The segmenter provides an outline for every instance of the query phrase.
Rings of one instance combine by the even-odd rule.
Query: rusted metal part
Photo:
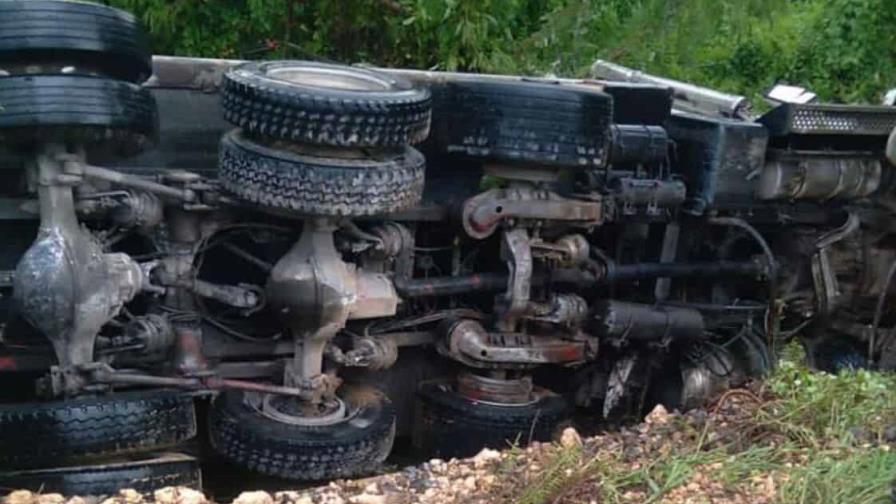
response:
[[[451,358],[468,365],[479,368],[499,368],[503,367],[516,368],[549,363],[570,363],[585,361],[585,343],[546,336],[536,336],[519,333],[489,333],[478,322],[471,320],[461,320],[448,327],[446,334],[446,343],[439,348]]]
[[[287,396],[305,399],[312,395],[313,391],[306,389],[231,378],[222,378],[215,375],[201,376],[160,376],[137,372],[116,370],[106,364],[96,363],[76,369],[84,383],[93,383],[98,384],[173,387],[191,390],[216,390],[231,389],[270,394]]]
[[[772,151],[762,169],[755,195],[762,200],[789,200],[804,199],[822,201],[833,199],[851,199],[867,197],[874,193],[880,185],[882,173],[881,159],[872,153],[859,152],[855,153],[841,153],[788,151],[784,152]]]
[[[208,363],[206,358],[202,351],[203,343],[203,338],[202,329],[196,320],[179,320],[173,324],[175,338],[173,363],[176,370],[185,373],[192,373],[201,372],[207,369]]]
[[[340,365],[355,367],[364,367],[374,371],[388,369],[398,360],[398,346],[395,339],[386,334],[374,337],[362,337],[354,338],[352,344],[353,348],[345,353],[340,348],[334,345],[329,345],[324,352],[334,362]]]
[[[72,187],[79,179],[64,173],[62,158],[70,157],[61,145],[48,145],[38,156],[31,168],[38,183],[41,223],[36,240],[19,261],[14,278],[14,295],[21,314],[51,341],[60,365],[64,367],[76,366],[92,362],[95,340],[100,328],[116,315],[123,304],[133,298],[143,287],[144,279],[140,267],[127,255],[120,253],[108,254],[103,252],[98,242],[84,229],[80,227],[76,219]]]
[[[100,219],[105,218],[119,226],[126,228],[134,228],[148,232],[160,224],[164,218],[162,205],[158,197],[152,193],[133,189],[131,190],[116,190],[85,193],[79,191],[76,197],[76,211],[79,218],[86,219]]]
[[[208,363],[202,351],[203,345],[203,333],[193,291],[190,287],[195,279],[194,262],[198,248],[217,230],[221,223],[219,219],[200,212],[191,211],[171,204],[166,209],[165,217],[167,226],[166,255],[160,260],[154,273],[166,279],[170,286],[165,288],[162,298],[163,309],[172,313],[172,324],[175,335],[174,357],[173,361],[175,368],[184,373],[193,373],[205,371]]]
[[[526,221],[560,221],[579,224],[585,227],[593,226],[601,223],[603,215],[601,204],[597,202],[576,200],[565,198],[549,191],[523,188],[493,189],[474,196],[464,203],[462,216],[464,229],[470,237],[483,239],[493,234],[501,223],[510,219]]]
[[[66,175],[73,177],[85,177],[99,179],[122,186],[145,191],[186,202],[192,202],[196,200],[196,195],[191,189],[178,189],[133,175],[127,174],[113,170],[88,164],[75,156],[67,156],[64,163],[63,170]]]
[[[586,300],[579,295],[568,293],[559,293],[551,296],[550,302],[544,303],[530,302],[525,319],[534,321],[553,324],[568,328],[580,327],[586,319],[589,309]]]
[[[167,317],[157,314],[150,314],[131,318],[124,327],[121,335],[107,336],[98,336],[95,348],[98,354],[108,354],[124,352],[132,352],[142,355],[158,355],[168,350],[173,346],[175,339],[174,331]]]
[[[362,319],[391,316],[396,313],[399,300],[391,281],[385,274],[369,272],[356,269],[356,288],[353,303],[350,310],[349,319]]]
[[[515,332],[518,319],[526,314],[529,304],[533,263],[531,250],[527,231],[523,229],[514,229],[504,232],[501,244],[501,258],[507,263],[509,272],[507,291],[501,296],[496,299],[495,309],[498,319],[495,324],[498,330],[504,332]]]
[[[236,379],[262,379],[268,381],[279,379],[283,376],[283,359],[276,360],[251,361],[235,362],[219,362],[215,367],[216,375],[221,378]]]
[[[459,395],[474,400],[487,403],[527,405],[533,401],[533,383],[531,377],[526,376],[514,379],[491,377],[484,376],[468,372],[462,372],[457,375],[456,389]]]
[[[244,402],[264,416],[283,424],[309,426],[322,426],[331,425],[345,420],[348,413],[346,405],[342,399],[337,396],[329,397],[316,404],[310,404],[285,395],[273,394],[252,393],[244,395]]]
[[[542,240],[534,239],[530,241],[533,256],[542,259],[549,260],[552,264],[563,267],[573,267],[578,266],[586,262],[589,257],[590,247],[585,237],[580,234],[573,234],[562,237],[554,242],[547,242]]]
[[[277,309],[292,333],[296,343],[295,359],[285,369],[285,384],[304,384],[321,376],[323,355],[328,342],[344,327],[347,320],[395,315],[399,300],[390,280],[383,274],[360,271],[352,264],[345,263],[335,247],[333,233],[336,229],[335,223],[327,219],[308,219],[305,224],[301,237],[291,250],[278,261],[271,272],[267,285],[268,300]],[[313,399],[319,401],[323,396]]]
[[[255,286],[241,285],[238,286],[217,284],[198,279],[194,279],[188,287],[192,292],[200,296],[215,300],[219,302],[231,306],[251,310],[257,308],[262,304],[263,298],[263,292],[260,288]]]

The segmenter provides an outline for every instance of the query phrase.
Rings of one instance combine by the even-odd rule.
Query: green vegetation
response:
[[[580,447],[552,446],[541,463],[543,470],[533,476],[523,490],[510,500],[521,502],[578,502],[583,495],[601,502],[716,502],[712,497],[726,502],[809,503],[886,503],[896,473],[896,376],[865,371],[847,372],[836,375],[812,372],[792,362],[784,362],[755,394],[741,391],[724,395],[715,407],[720,412],[701,423],[699,415],[672,416],[628,433],[612,434]]]
[[[286,57],[372,63],[393,66],[510,73],[584,76],[595,58],[604,58],[652,72],[752,96],[779,80],[811,87],[824,98],[837,101],[878,101],[880,94],[896,83],[896,0],[341,0],[104,0],[139,14],[151,32],[157,53],[214,57],[275,58]]]

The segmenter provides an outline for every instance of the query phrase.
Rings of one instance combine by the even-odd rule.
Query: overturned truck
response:
[[[147,489],[169,483],[200,484],[196,459],[169,453],[197,434],[196,403],[202,403],[212,449],[237,465],[270,475],[309,481],[375,472],[400,435],[443,457],[471,454],[483,447],[547,439],[578,410],[615,422],[658,403],[685,409],[771,368],[783,343],[798,338],[816,368],[896,367],[894,300],[888,294],[895,271],[893,168],[885,158],[886,139],[896,124],[896,108],[785,102],[754,118],[743,99],[597,62],[594,79],[574,80],[382,69],[296,61],[249,62],[151,56],[134,17],[108,7],[76,1],[0,1],[0,223],[4,235],[0,276],[4,319],[0,353],[0,480],[4,484],[99,494],[123,482]]]

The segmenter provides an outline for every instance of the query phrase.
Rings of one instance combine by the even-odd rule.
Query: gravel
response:
[[[667,411],[659,405],[639,423],[591,437],[583,437],[573,427],[566,428],[553,443],[535,443],[524,449],[516,448],[500,451],[486,448],[471,458],[444,460],[436,459],[395,472],[357,480],[338,480],[317,488],[283,492],[245,491],[234,500],[233,504],[395,504],[528,502],[635,503],[645,502],[658,493],[649,480],[631,480],[619,486],[619,492],[602,501],[597,496],[608,495],[611,478],[620,481],[662,459],[668,460],[684,448],[697,446],[698,453],[760,442],[767,447],[782,442],[774,432],[764,432],[754,425],[754,414],[761,403],[760,392],[743,389],[728,392],[707,408],[682,414]],[[700,503],[725,504],[761,504],[774,502],[785,475],[760,470],[751,476],[729,481],[722,476],[726,469],[724,461],[704,462],[691,460],[690,470],[673,486],[663,488],[659,502],[671,504]],[[184,488],[165,488],[145,497],[131,490],[123,490],[117,495],[105,498],[75,497],[17,491],[3,497],[3,504],[203,504],[208,502],[202,493]]]

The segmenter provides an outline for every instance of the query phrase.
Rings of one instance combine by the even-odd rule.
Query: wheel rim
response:
[[[333,68],[299,67],[272,68],[265,73],[271,79],[297,85],[326,89],[337,89],[347,91],[372,92],[391,90],[391,83],[386,80],[375,75],[362,72],[357,72],[345,69]]]
[[[324,426],[336,424],[347,420],[352,416],[344,401],[338,397],[328,398],[318,405],[303,404],[300,399],[280,395],[268,394],[246,393],[245,402],[263,416],[280,423],[303,426]]]
[[[530,378],[510,379],[493,378],[465,372],[458,375],[456,385],[457,393],[466,398],[487,404],[504,406],[529,405],[537,401],[534,387]]]

